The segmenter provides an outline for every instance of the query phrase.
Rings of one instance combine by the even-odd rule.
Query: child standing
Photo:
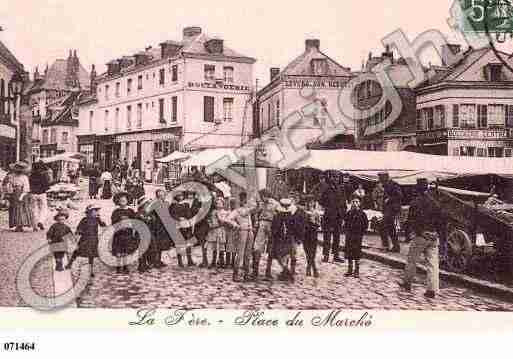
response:
[[[112,244],[112,255],[118,258],[118,265],[116,269],[117,273],[129,274],[128,268],[125,261],[124,261],[129,254],[134,241],[132,228],[123,228],[115,231]],[[118,192],[113,198],[114,203],[119,207],[112,212],[111,219],[111,224],[114,225],[122,221],[122,220],[133,219],[137,216],[134,210],[128,207],[129,199],[130,195],[126,192]]]
[[[91,204],[86,207],[85,216],[78,225],[76,232],[80,237],[77,250],[73,254],[69,262],[66,267],[66,269],[70,269],[74,261],[78,256],[88,258],[91,276],[94,278],[93,268],[94,262],[94,258],[98,258],[99,227],[105,227],[106,223],[100,218],[99,210],[102,208],[96,205]]]
[[[218,253],[220,260],[222,257],[222,264],[219,260],[219,266],[224,268],[224,254],[226,250],[226,234],[223,226],[227,216],[227,212],[224,208],[224,202],[222,198],[216,198],[215,207],[209,215],[208,220],[209,231],[207,237],[207,241],[206,245],[212,250],[212,261],[209,268],[215,268],[217,265],[216,261]]]
[[[350,276],[359,277],[359,261],[361,257],[363,235],[365,234],[369,224],[367,216],[361,208],[361,202],[359,197],[356,196],[351,199],[351,208],[345,218],[345,230],[346,234],[345,249],[345,258],[349,261],[348,270],[345,276]],[[354,262],[354,268],[353,265],[353,260]]]
[[[56,266],[55,270],[59,272],[64,270],[63,263],[63,259],[66,252],[66,248],[65,237],[73,234],[71,229],[65,222],[69,217],[69,212],[65,209],[60,209],[54,217],[55,222],[49,229],[47,233],[47,239],[50,245],[51,250],[53,253],[56,262]]]

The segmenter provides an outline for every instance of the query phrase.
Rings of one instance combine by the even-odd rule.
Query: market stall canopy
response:
[[[188,159],[191,155],[191,154],[178,151],[174,151],[174,152],[162,158],[155,160],[158,162],[162,163],[166,163],[178,161],[182,161]]]
[[[309,167],[321,170],[358,171],[408,171],[429,172],[451,174],[490,174],[513,175],[513,158],[464,157],[431,155],[408,152],[363,151],[355,150],[311,150],[304,159],[289,166],[285,165],[281,168],[300,168]]]
[[[391,179],[392,179],[397,183],[403,186],[412,186],[416,184],[418,178],[426,178],[430,182],[435,182],[438,180],[442,181],[446,179],[458,177],[456,174],[447,173],[430,171],[387,171]],[[378,173],[381,171],[345,171],[353,176],[368,182],[379,182]]]
[[[40,159],[44,162],[47,163],[62,161],[69,162],[80,162],[80,160],[85,156],[80,153],[70,152],[66,152],[49,157]]]
[[[221,167],[230,165],[240,160],[236,154],[235,149],[231,148],[214,148],[212,149],[206,149],[198,153],[192,155],[186,160],[182,164],[182,166],[190,167],[195,166],[199,167],[202,166],[213,166],[215,165]]]

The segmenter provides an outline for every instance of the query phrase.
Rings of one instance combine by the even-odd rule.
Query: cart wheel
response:
[[[459,273],[464,273],[466,270],[471,260],[472,254],[472,243],[469,235],[463,230],[455,229],[449,235],[447,239],[447,264],[450,270]]]

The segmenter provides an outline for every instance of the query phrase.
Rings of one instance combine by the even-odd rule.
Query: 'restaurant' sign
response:
[[[189,82],[188,85],[189,88],[197,88],[216,89],[220,89],[238,91],[248,91],[250,90],[249,86],[240,85],[224,84],[220,82],[201,82],[203,83],[197,82]]]
[[[284,83],[286,88],[314,88],[337,89],[344,88],[349,81],[345,79],[339,79],[331,78],[333,79],[315,78],[296,78],[298,79],[287,78]]]

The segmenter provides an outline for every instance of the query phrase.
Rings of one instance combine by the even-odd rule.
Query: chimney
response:
[[[270,81],[272,81],[278,76],[280,72],[280,68],[270,68]]]
[[[40,74],[38,70],[38,66],[37,65],[34,73],[34,81],[37,81],[41,79]]]
[[[222,54],[224,50],[224,40],[216,38],[212,39],[211,39],[205,43],[205,46],[208,52],[214,54]]]
[[[395,62],[394,61],[394,55],[392,51],[390,49],[390,45],[387,44],[386,47],[385,52],[382,53],[382,57],[383,59],[387,58],[390,59],[391,63]]]
[[[441,57],[442,55],[442,65],[445,66],[449,66],[453,65],[456,60],[455,56],[461,53],[461,45],[455,44],[445,44],[447,45],[443,45],[441,50],[442,52]]]
[[[136,66],[143,65],[147,63],[148,57],[146,53],[147,52],[140,52],[136,54],[135,55],[135,64]]]
[[[164,58],[174,57],[178,52],[180,50],[181,44],[177,42],[173,41],[167,41],[160,44],[161,48],[161,56],[164,60]]]
[[[193,26],[188,26],[190,27],[185,27],[183,30],[183,40],[185,41],[190,40],[194,38],[202,33],[202,29],[201,27]]]
[[[308,51],[312,49],[320,50],[320,40],[318,39],[308,39],[306,40],[305,41],[305,50]]]
[[[93,64],[91,69],[90,76],[90,92],[94,94],[95,92],[96,94],[96,78],[97,74],[95,69],[95,65]]]
[[[120,65],[120,61],[118,60],[113,60],[108,63],[107,64],[107,71],[109,76],[111,76],[119,73],[121,68]]]

